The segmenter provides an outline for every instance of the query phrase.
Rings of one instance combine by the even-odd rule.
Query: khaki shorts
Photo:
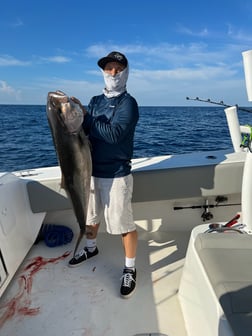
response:
[[[88,212],[87,217],[87,225],[98,224],[104,219],[105,220],[107,232],[111,234],[121,234],[133,231],[137,228],[133,219],[133,215],[131,203],[133,188],[133,176],[131,174],[126,176],[117,178],[102,178],[92,177]]]

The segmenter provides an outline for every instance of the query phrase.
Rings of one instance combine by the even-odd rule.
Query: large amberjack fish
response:
[[[90,182],[92,169],[92,165],[89,141],[85,134],[81,125],[84,117],[81,105],[73,99],[69,98],[66,94],[60,91],[48,92],[47,103],[47,116],[51,131],[62,175],[61,185],[66,191],[71,201],[75,215],[79,224],[80,232],[74,251],[75,256],[79,244],[85,233],[86,227],[86,220],[90,189]]]

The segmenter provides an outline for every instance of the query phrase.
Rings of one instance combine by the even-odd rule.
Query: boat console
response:
[[[252,208],[252,178],[251,174],[252,168],[251,127],[240,127],[237,115],[237,106],[225,109],[234,151],[238,152],[245,149],[241,147],[241,132],[249,133],[249,141],[243,171],[241,195],[241,222],[236,226],[219,223],[206,224],[197,226],[192,230],[187,252],[179,290],[179,298],[184,317],[187,332],[189,336],[240,336],[250,336],[252,328]],[[252,50],[243,53],[245,76],[248,99],[252,102]]]
[[[200,336],[204,330],[204,336],[250,336],[252,328],[252,319],[251,315],[252,311],[252,261],[251,257],[252,251],[252,182],[251,178],[252,162],[252,154],[249,150],[246,155],[243,172],[241,197],[242,201],[241,210],[241,217],[238,213],[234,218],[239,220],[232,220],[227,223],[217,223],[205,224],[197,226],[192,230],[181,280],[179,292],[179,296],[187,330],[189,336]]]

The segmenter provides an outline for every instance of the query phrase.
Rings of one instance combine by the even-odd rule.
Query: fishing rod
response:
[[[217,204],[201,205],[185,206],[175,206],[174,205],[173,210],[177,210],[192,209],[201,209],[212,208],[223,207],[234,206],[238,206],[242,204],[240,203],[232,203],[228,204]]]
[[[220,105],[226,107],[232,107],[232,105],[228,105],[223,102],[224,101],[217,102],[210,99],[202,99],[198,97],[194,98],[186,97],[187,100],[199,101],[200,102],[209,103],[217,105]],[[247,109],[239,107],[237,104],[235,105],[239,110],[252,113],[252,110]]]
[[[207,199],[205,203],[205,204],[198,205],[184,206],[175,206],[174,205],[173,210],[193,209],[197,209],[204,208],[202,209],[213,208],[223,206],[234,206],[241,205],[241,203],[227,203],[223,204],[223,202],[227,202],[228,201],[228,197],[220,195],[218,195],[215,199],[215,204],[209,204]]]
[[[206,203],[205,205],[201,205],[183,206],[174,206],[173,209],[174,211],[178,210],[191,209],[204,209],[203,214],[202,212],[201,218],[203,218],[203,221],[210,220],[213,218],[213,214],[211,213],[210,209],[218,207],[229,206],[236,206],[241,205],[240,203],[226,204],[220,204],[218,203],[214,204],[210,204]]]

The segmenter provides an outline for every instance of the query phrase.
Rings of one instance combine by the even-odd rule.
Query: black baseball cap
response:
[[[112,62],[117,62],[121,64],[126,67],[127,67],[128,63],[128,61],[126,57],[122,53],[115,51],[113,51],[106,56],[100,59],[97,63],[102,69],[104,69],[107,63]]]

